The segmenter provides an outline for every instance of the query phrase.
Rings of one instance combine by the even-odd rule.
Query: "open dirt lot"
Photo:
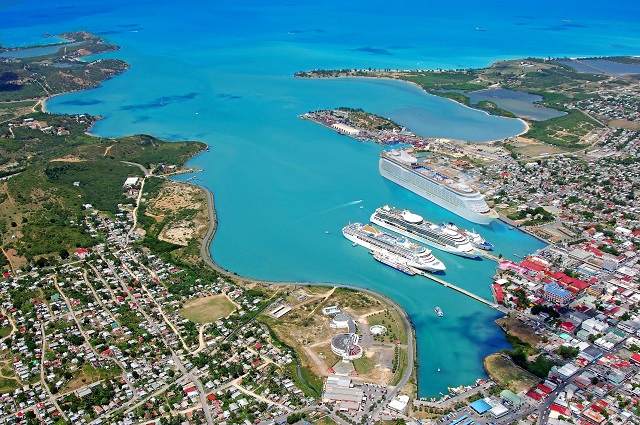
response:
[[[175,182],[167,182],[160,191],[159,195],[150,201],[147,213],[155,218],[163,227],[158,237],[160,240],[183,246],[187,246],[190,240],[197,238],[203,238],[209,226],[205,194],[200,188],[187,184]]]
[[[330,327],[331,317],[322,314],[322,308],[329,306],[338,305],[342,312],[355,320],[358,327],[358,333],[363,335],[361,344],[364,351],[364,357],[353,362],[359,378],[371,382],[386,384],[392,377],[391,369],[393,361],[395,344],[388,342],[376,342],[369,332],[370,320],[377,321],[384,317],[389,328],[395,330],[394,334],[403,333],[397,331],[398,326],[392,322],[397,318],[395,314],[388,313],[376,317],[388,307],[370,295],[354,291],[342,289],[311,287],[300,287],[282,299],[293,310],[279,319],[265,316],[263,320],[267,322],[281,340],[289,345],[303,348],[297,352],[305,357],[301,362],[319,376],[328,376],[327,370],[342,359],[331,351],[330,343],[333,336],[346,331],[346,329],[334,329]],[[266,312],[273,310],[269,307]]]
[[[486,357],[483,361],[483,365],[489,377],[500,385],[508,388],[515,393],[528,390],[539,383],[540,379],[515,365],[508,356],[504,356],[501,354],[493,354]]]
[[[235,310],[235,306],[223,295],[216,295],[218,296],[213,296],[198,298],[187,303],[179,312],[179,314],[195,323],[205,324],[203,323],[212,323],[221,318],[229,315]]]
[[[542,340],[535,332],[532,328],[523,322],[516,318],[509,317],[505,317],[500,319],[496,320],[496,322],[505,332],[517,337],[521,340],[530,344],[533,348]]]

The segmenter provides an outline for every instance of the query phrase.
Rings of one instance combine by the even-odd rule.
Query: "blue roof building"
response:
[[[487,403],[484,399],[480,399],[470,404],[470,407],[474,409],[478,414],[482,414],[486,412],[492,408],[492,406]]]
[[[563,288],[556,282],[552,282],[544,286],[544,292],[543,297],[547,300],[560,305],[564,305],[568,304],[571,299],[572,292]]]

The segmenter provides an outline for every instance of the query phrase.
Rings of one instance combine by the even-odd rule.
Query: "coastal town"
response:
[[[167,178],[194,170],[182,167],[188,158],[209,148],[201,144],[165,143],[146,135],[123,140],[103,139],[64,146],[67,138],[85,134],[96,119],[87,115],[56,116],[42,111],[39,101],[28,116],[9,114],[3,118],[0,148],[12,155],[2,166],[3,241],[0,286],[0,424],[240,424],[244,425],[405,423],[446,425],[569,424],[640,424],[640,242],[638,84],[607,88],[562,106],[600,124],[581,134],[579,148],[565,149],[521,135],[481,145],[454,140],[421,137],[383,117],[348,108],[312,111],[299,117],[361,142],[397,145],[432,155],[429,160],[470,176],[510,231],[527,233],[548,245],[518,261],[484,252],[483,257],[495,264],[495,275],[488,283],[494,299],[486,300],[433,275],[428,278],[483,303],[505,315],[497,321],[512,348],[484,358],[486,375],[474,382],[452,383],[448,394],[421,399],[418,393],[415,335],[411,319],[396,302],[372,291],[354,287],[272,282],[241,277],[214,264],[208,249],[218,224],[211,193],[195,185],[197,173],[182,183]],[[74,209],[58,209],[42,192],[49,190]],[[90,35],[82,33],[99,52],[112,50]],[[107,189],[94,184],[97,176],[116,185]],[[102,71],[116,75],[127,67],[120,62],[113,70]],[[33,221],[48,230],[34,236]],[[28,185],[28,177],[44,186]],[[39,208],[43,218],[29,214]]]

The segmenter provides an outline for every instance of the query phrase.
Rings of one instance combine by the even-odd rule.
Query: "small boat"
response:
[[[437,372],[440,372],[442,370],[439,368],[438,367]]]
[[[440,317],[443,317],[444,314],[442,310],[439,306],[436,306],[434,309],[435,313]]]
[[[327,229],[325,232],[325,234],[329,234],[330,233]]]
[[[478,27],[474,28],[478,31],[479,31],[483,32],[486,31],[486,29]]]

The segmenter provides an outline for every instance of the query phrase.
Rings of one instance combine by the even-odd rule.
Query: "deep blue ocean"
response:
[[[43,35],[86,29],[123,48],[104,56],[127,60],[130,70],[92,90],[60,96],[46,102],[49,110],[62,113],[89,113],[105,117],[92,129],[96,135],[111,137],[143,132],[170,140],[203,140],[212,150],[193,159],[189,165],[203,168],[199,182],[214,191],[220,224],[211,252],[220,265],[241,275],[274,280],[346,283],[382,292],[400,303],[412,317],[417,332],[420,396],[436,396],[451,386],[471,383],[484,376],[481,357],[509,346],[493,320],[499,316],[487,307],[423,278],[409,277],[375,262],[364,248],[354,247],[339,232],[348,221],[365,221],[376,207],[387,204],[410,209],[434,221],[451,221],[480,231],[507,257],[531,253],[544,244],[504,225],[474,226],[380,177],[376,166],[381,146],[355,141],[296,117],[310,110],[342,106],[357,107],[394,119],[422,136],[455,138],[481,142],[517,134],[524,129],[519,121],[490,116],[426,94],[415,87],[398,82],[348,79],[332,80],[294,80],[293,73],[300,70],[346,68],[434,69],[488,66],[493,60],[526,57],[556,57],[630,55],[640,54],[640,2],[619,0],[614,7],[595,1],[482,2],[462,0],[456,2],[355,0],[346,2],[270,1],[203,2],[95,0],[43,2],[34,1],[0,1],[0,43],[6,46],[25,46],[56,41]],[[494,262],[473,261],[434,251],[448,268],[443,278],[488,298]],[[432,310],[438,304],[446,315],[439,319]]]

